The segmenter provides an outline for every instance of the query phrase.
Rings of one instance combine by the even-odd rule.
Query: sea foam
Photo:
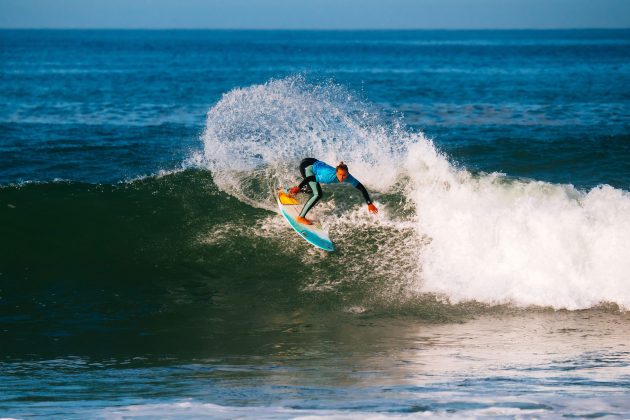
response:
[[[511,180],[500,174],[473,175],[469,172],[447,164],[430,144],[420,142],[411,149],[405,166],[412,180],[407,191],[416,204],[417,229],[431,239],[421,252],[422,280],[418,289],[444,294],[453,302],[475,300],[491,303],[512,303],[574,309],[588,308],[604,302],[613,302],[625,308],[630,308],[630,193],[606,185],[582,193],[569,185],[558,185],[532,180]]]

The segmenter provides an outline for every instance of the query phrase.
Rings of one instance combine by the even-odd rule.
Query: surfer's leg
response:
[[[303,192],[308,194],[312,194],[313,192],[312,188],[309,186],[309,182],[316,180],[313,170],[313,165],[309,164],[311,160],[315,160],[312,158],[307,158],[302,161],[300,167],[300,171],[304,179],[300,184],[299,187]]]
[[[306,167],[311,166],[318,160],[314,158],[304,158],[300,163],[299,167],[302,178],[306,178]]]
[[[314,205],[322,198],[323,194],[321,187],[319,183],[315,181],[309,181],[309,185],[313,192],[313,195],[307,202],[304,206],[299,216],[304,218]]]
[[[318,160],[313,158],[306,158],[301,161],[299,168],[301,174],[304,179],[301,184],[303,192],[310,194],[313,192],[308,183],[307,177],[314,177],[314,173],[312,170],[312,165]]]

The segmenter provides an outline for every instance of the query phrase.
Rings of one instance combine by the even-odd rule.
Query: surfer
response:
[[[296,219],[300,223],[308,225],[312,224],[311,220],[306,219],[306,215],[323,196],[322,190],[320,184],[339,183],[347,182],[359,190],[362,194],[368,206],[369,212],[376,214],[378,211],[376,207],[372,202],[366,189],[360,182],[349,173],[347,165],[342,160],[335,168],[325,163],[314,158],[306,158],[301,161],[299,168],[303,179],[298,186],[289,189],[289,194],[294,195],[301,191],[314,195],[306,202],[300,214]]]

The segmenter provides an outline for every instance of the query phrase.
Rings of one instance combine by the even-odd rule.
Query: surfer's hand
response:
[[[368,203],[368,211],[373,214],[377,214],[378,212],[378,210],[374,204],[370,203],[369,205]]]
[[[300,188],[296,186],[297,187],[293,187],[289,189],[289,194],[294,195],[296,195],[298,192],[299,194]]]

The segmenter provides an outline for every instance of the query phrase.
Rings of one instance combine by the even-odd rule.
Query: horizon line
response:
[[[228,28],[194,27],[190,28],[182,27],[157,27],[153,28],[133,27],[25,27],[0,27],[0,30],[64,30],[68,31],[73,30],[120,30],[137,31],[141,30],[152,31],[306,31],[328,31],[332,32],[337,31],[343,32],[356,31],[564,31],[587,30],[630,30],[630,27],[567,27],[531,28],[522,27],[508,28],[400,28],[295,28],[284,28],[262,27]]]

